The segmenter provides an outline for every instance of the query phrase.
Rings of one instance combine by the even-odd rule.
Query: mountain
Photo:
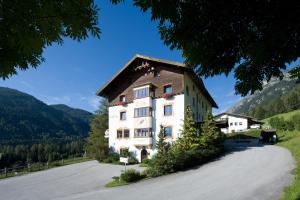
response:
[[[13,89],[0,87],[0,139],[1,143],[7,142],[9,143],[13,142],[14,143],[28,141],[37,141],[43,139],[56,139],[86,137],[89,131],[89,121],[93,115],[86,111],[78,109],[74,109],[64,105],[56,105],[50,106],[30,95]]]
[[[300,108],[300,85],[298,84],[296,79],[291,79],[289,74],[285,74],[284,78],[281,80],[277,78],[272,78],[269,82],[264,84],[263,90],[257,91],[252,95],[250,95],[244,98],[226,112],[232,112],[232,113],[248,115],[261,119],[277,114],[287,112]]]
[[[52,107],[63,112],[68,114],[69,115],[74,118],[79,119],[87,123],[89,123],[92,115],[90,112],[80,109],[76,108],[72,108],[66,105],[62,104],[57,104],[55,105],[49,105]]]

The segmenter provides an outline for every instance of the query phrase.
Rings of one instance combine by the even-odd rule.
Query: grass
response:
[[[146,163],[141,163],[140,162],[139,167],[147,167],[150,166]]]
[[[17,176],[28,174],[34,172],[46,170],[48,169],[57,167],[62,166],[78,163],[92,160],[92,159],[85,157],[77,157],[73,158],[65,159],[63,163],[61,162],[63,161],[55,161],[48,164],[50,165],[46,166],[45,164],[41,164],[35,163],[31,164],[30,169],[29,171],[28,168],[24,166],[24,168],[22,169],[16,170],[13,172],[8,172],[7,174],[3,173],[0,173],[0,179],[8,178],[12,177]]]
[[[120,180],[114,180],[110,182],[105,185],[105,187],[109,187],[108,188],[120,186],[128,185],[130,183]]]
[[[300,198],[300,132],[298,131],[295,131],[291,132],[279,132],[280,141],[277,145],[284,147],[290,150],[292,154],[296,161],[296,168],[294,172],[295,177],[293,182],[290,186],[286,187],[281,197],[281,200],[299,200]]]
[[[234,133],[230,133],[226,135],[227,139],[249,139],[258,138],[260,136],[261,130],[259,129],[255,129],[251,130],[243,132]]]
[[[261,121],[268,123],[267,122],[271,119],[269,118],[278,117],[283,117],[284,120],[289,120],[296,114],[300,114],[300,109],[297,110],[285,113],[275,115],[271,117],[267,118]]]

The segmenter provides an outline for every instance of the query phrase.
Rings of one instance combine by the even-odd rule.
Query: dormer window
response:
[[[172,86],[171,85],[168,85],[164,86],[164,94],[172,94]]]
[[[126,98],[125,95],[121,95],[120,98],[120,102],[126,102]]]

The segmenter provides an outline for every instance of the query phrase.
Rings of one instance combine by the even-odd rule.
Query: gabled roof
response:
[[[155,62],[162,63],[176,67],[179,67],[186,71],[190,72],[195,81],[197,81],[197,83],[201,88],[204,94],[213,107],[218,108],[217,104],[216,103],[209,93],[205,87],[203,82],[201,78],[198,78],[198,77],[191,68],[187,67],[184,63],[178,62],[162,59],[155,58],[138,54],[137,54],[128,62],[113,76],[111,80],[110,80],[101,88],[97,91],[96,95],[99,96],[105,96],[105,91],[113,81],[125,71],[129,66],[132,63],[137,59],[142,59]]]
[[[217,115],[213,116],[216,118],[222,115],[227,115],[243,118],[254,119],[256,118],[253,118],[253,117],[240,114],[231,113],[227,112],[222,112],[224,113],[221,113]]]

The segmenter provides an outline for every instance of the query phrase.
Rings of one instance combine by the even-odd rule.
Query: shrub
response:
[[[145,175],[142,174],[138,171],[134,169],[130,169],[126,171],[121,174],[120,178],[121,180],[129,183],[131,182],[135,182],[140,180],[146,177],[145,176]]]
[[[139,162],[137,159],[130,154],[128,161],[128,164],[138,164]]]
[[[104,159],[103,162],[108,163],[118,163],[120,158],[119,154],[114,152],[110,152],[107,157],[107,158]]]

